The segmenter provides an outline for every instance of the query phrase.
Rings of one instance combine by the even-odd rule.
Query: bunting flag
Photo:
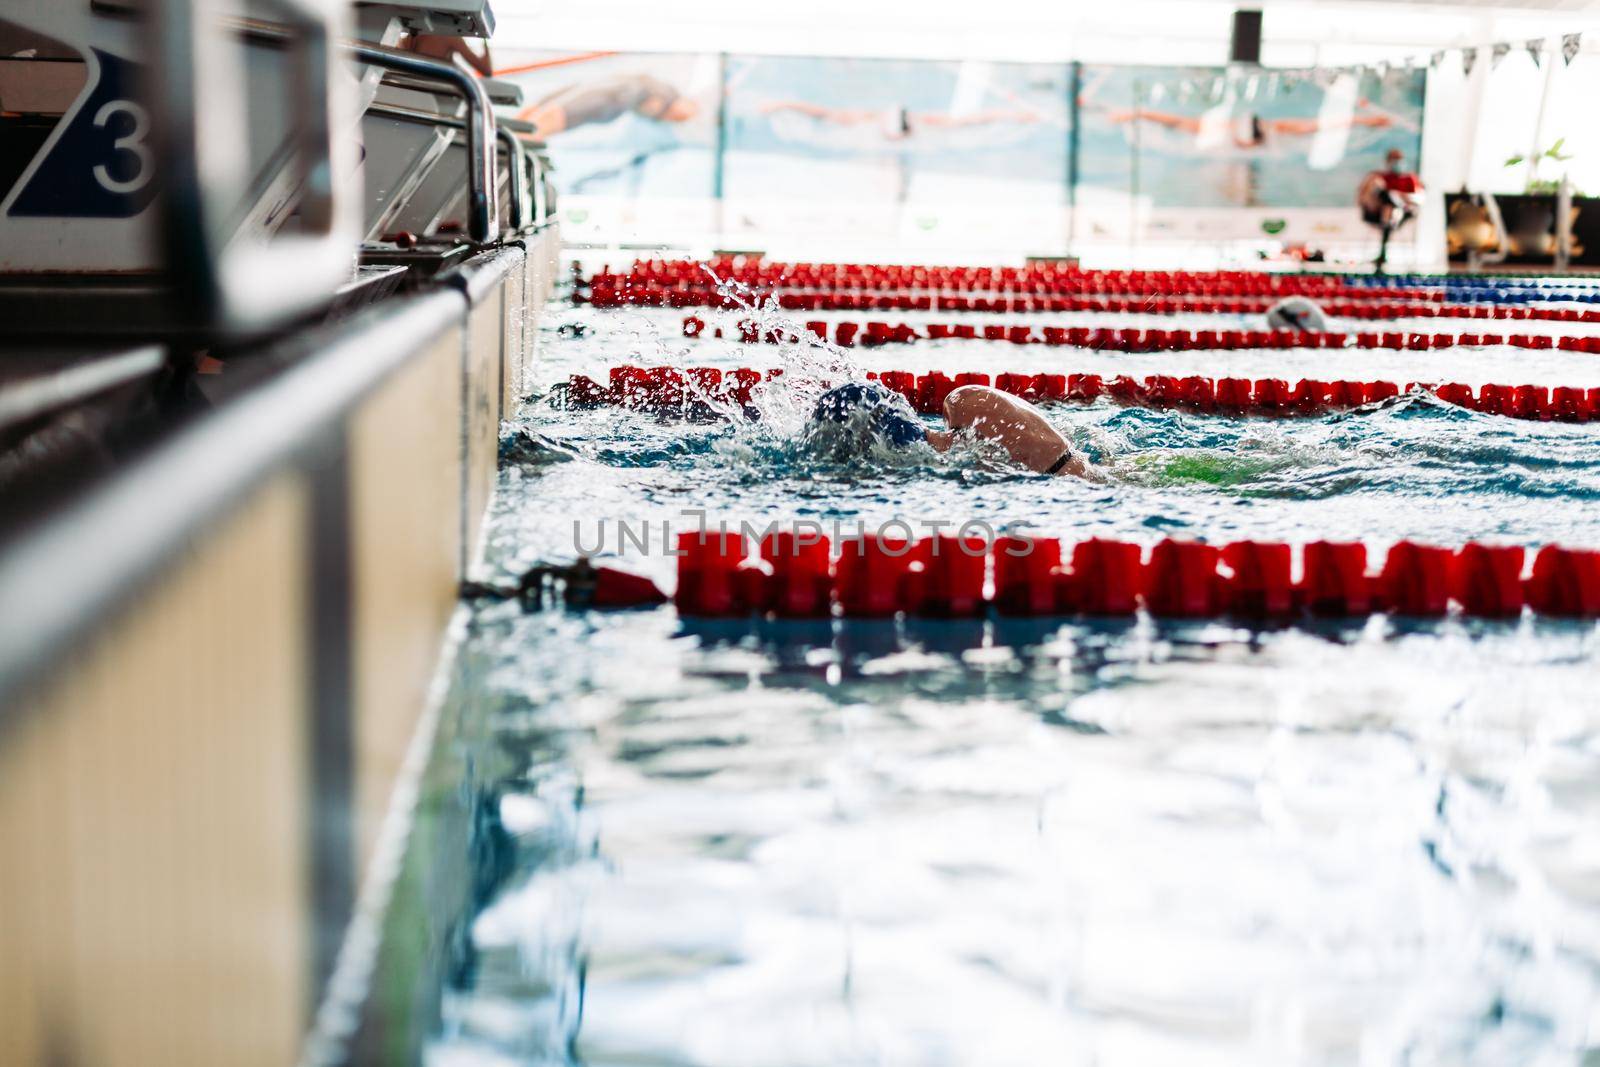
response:
[[[1183,78],[1171,83],[1147,83],[1143,93],[1151,103],[1169,99],[1180,102],[1197,100],[1215,105],[1228,101],[1250,101],[1292,93],[1300,84],[1308,83],[1326,92],[1339,78],[1374,76],[1380,83],[1389,81],[1394,74],[1415,75],[1420,69],[1438,69],[1448,56],[1448,50],[1437,50],[1424,57],[1409,55],[1400,60],[1381,60],[1369,65],[1261,70],[1246,74],[1244,70],[1230,69],[1214,76]],[[1516,45],[1505,42],[1460,48],[1463,76],[1471,77],[1482,52],[1488,54],[1489,70],[1495,70]],[[1542,68],[1544,54],[1554,47],[1554,38],[1533,38],[1520,43],[1536,66]],[[1564,64],[1569,65],[1581,52],[1581,32],[1560,36],[1560,51]]]

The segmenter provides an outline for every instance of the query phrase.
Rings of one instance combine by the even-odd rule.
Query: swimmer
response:
[[[1293,296],[1282,299],[1271,306],[1265,314],[1266,327],[1275,330],[1292,330],[1306,332],[1324,332],[1329,328],[1326,313],[1314,302],[1302,296]]]
[[[1031,403],[988,386],[967,385],[953,389],[942,404],[948,430],[927,429],[916,417],[903,397],[871,381],[848,383],[829,390],[817,402],[812,415],[813,425],[850,424],[865,428],[872,437],[900,449],[924,442],[940,453],[950,450],[962,431],[1001,445],[1013,461],[1040,474],[1086,476],[1090,470],[1088,463]]]

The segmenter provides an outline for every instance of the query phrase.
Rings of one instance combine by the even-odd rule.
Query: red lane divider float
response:
[[[1539,421],[1587,422],[1600,419],[1600,389],[1488,384],[1475,391],[1465,383],[1398,383],[1387,381],[1328,381],[1303,379],[1291,386],[1286,380],[1154,375],[1143,378],[1059,373],[966,373],[882,371],[866,375],[905,397],[920,414],[939,414],[947,394],[960,385],[988,385],[1036,403],[1091,402],[1103,396],[1125,405],[1211,413],[1308,417],[1374,403],[1423,387],[1448,403],[1483,413]],[[585,375],[572,375],[567,382],[566,402],[577,407],[614,405],[663,414],[715,414],[707,401],[750,406],[756,386],[782,372],[773,370],[620,366],[611,369],[605,386]]]
[[[1518,617],[1526,607],[1544,616],[1600,617],[1600,552],[1544,546],[1525,577],[1525,548],[1470,543],[1455,550],[1403,541],[1389,548],[1381,567],[1374,567],[1361,543],[1313,542],[1300,549],[1299,578],[1295,578],[1294,549],[1288,544],[1241,541],[1221,546],[1164,539],[1146,553],[1138,544],[1095,539],[1066,548],[1056,539],[934,537],[914,541],[865,535],[841,541],[836,557],[824,535],[768,534],[753,556],[747,537],[709,532],[680,534],[676,606],[684,615],[730,617],[758,613],[786,617],[889,617],[900,613],[937,617],[1076,615],[1131,616],[1140,609],[1163,618],[1280,618],[1298,614],[1348,618],[1381,611],[1410,616],[1443,616],[1454,607],[1466,615],[1495,618]]]
[[[1263,314],[1276,302],[1276,296],[1230,298],[1189,296],[1167,293],[1140,296],[1099,296],[1030,294],[975,296],[940,294],[773,290],[757,294],[774,300],[781,309],[792,311],[927,311],[1001,313],[1060,313],[1077,312],[1159,314]],[[1368,297],[1364,299],[1324,299],[1318,304],[1330,317],[1362,320],[1429,319],[1519,320],[1600,324],[1600,310],[1485,304],[1450,304],[1406,302]],[[580,294],[574,299],[601,308],[631,306],[748,310],[749,299],[708,285],[662,285],[650,282],[625,282],[619,285],[596,283],[587,296]]]
[[[579,283],[604,290],[647,289],[714,289],[718,284],[732,282],[751,290],[945,292],[1144,295],[1169,296],[1184,294],[1219,297],[1304,295],[1315,298],[1389,301],[1414,300],[1436,303],[1447,301],[1443,286],[1398,288],[1352,285],[1341,276],[1240,271],[1185,272],[1181,271],[1086,270],[1069,264],[1035,263],[1022,267],[974,267],[856,264],[773,263],[742,257],[724,257],[708,261],[664,260],[636,261],[627,272],[612,272],[607,266]]]
[[[1600,353],[1600,335],[1590,337],[1481,333],[1426,333],[1411,331],[1360,332],[1226,329],[1216,330],[1112,328],[926,323],[918,326],[874,320],[861,323],[845,321],[832,324],[818,320],[805,323],[807,334],[843,347],[913,344],[925,340],[967,339],[1019,345],[1040,345],[1120,352],[1285,350],[1290,349],[1344,349],[1414,351],[1505,345],[1528,349]],[[737,339],[745,343],[799,343],[800,333],[743,319],[736,325]],[[724,337],[724,330],[693,314],[682,321],[684,337]]]

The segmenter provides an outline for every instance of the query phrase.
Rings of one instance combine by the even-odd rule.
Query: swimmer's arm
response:
[[[1299,118],[1282,118],[1265,123],[1274,134],[1289,136],[1300,136],[1313,134],[1324,128],[1335,128],[1344,124],[1334,120],[1325,124],[1317,119]]]
[[[915,112],[911,117],[916,123],[930,127],[948,128],[987,125],[1006,122],[1023,124],[1041,122],[1041,115],[1030,111],[1015,111],[989,110],[958,116],[935,112]]]
[[[759,110],[764,114],[773,114],[779,112],[793,112],[824,121],[847,125],[857,124],[869,120],[875,116],[872,112],[857,110],[832,108],[803,101],[786,101],[780,100],[761,103]]]
[[[968,429],[978,437],[996,442],[1006,449],[1013,460],[1039,473],[1046,473],[1065,453],[1072,457],[1064,469],[1078,475],[1088,469],[1061,435],[1032,405],[993,388],[982,386],[965,386],[952,391],[944,403],[945,418],[952,430]]]
[[[1200,119],[1178,114],[1141,108],[1130,111],[1108,115],[1109,121],[1118,122],[1144,121],[1190,133],[1198,133],[1200,129]]]
[[[1384,128],[1392,125],[1392,121],[1387,115],[1356,115],[1348,118],[1336,118],[1325,120],[1301,118],[1289,118],[1272,120],[1266,124],[1277,134],[1288,136],[1301,136],[1314,134],[1323,130],[1333,130],[1345,128],[1362,127]]]

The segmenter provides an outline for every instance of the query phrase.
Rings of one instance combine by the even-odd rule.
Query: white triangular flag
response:
[[[1525,48],[1532,59],[1536,67],[1542,66],[1542,57],[1545,47],[1545,41],[1542,39],[1531,39],[1525,42]]]
[[[1581,44],[1581,34],[1575,33],[1562,36],[1561,50],[1565,64],[1569,65],[1579,52]]]
[[[1477,49],[1473,48],[1467,48],[1462,50],[1462,63],[1464,75],[1470,76],[1477,57]]]
[[[1509,53],[1511,46],[1507,43],[1499,43],[1492,46],[1491,53],[1491,70],[1496,69],[1500,63]]]
[[[1442,51],[1435,51],[1430,55],[1427,66],[1431,69],[1436,69],[1441,65],[1446,53]]]

